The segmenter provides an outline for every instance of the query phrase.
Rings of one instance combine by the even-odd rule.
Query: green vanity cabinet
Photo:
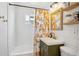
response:
[[[50,45],[45,44],[44,42],[40,40],[40,56],[60,56],[60,46],[63,46],[65,44],[62,44]]]

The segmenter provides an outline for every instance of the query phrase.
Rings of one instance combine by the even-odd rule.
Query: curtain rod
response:
[[[27,6],[20,5],[14,4],[9,3],[9,5],[21,7],[23,7],[35,9],[39,9],[48,10],[48,9],[39,8]]]

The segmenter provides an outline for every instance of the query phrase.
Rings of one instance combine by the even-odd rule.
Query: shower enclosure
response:
[[[22,5],[18,5],[10,4],[8,6],[8,39],[9,45],[8,43],[9,49],[9,55],[27,55],[25,56],[30,55],[28,56],[33,55],[33,44],[34,30],[34,25],[33,27],[34,23],[35,15],[35,10],[31,8],[28,8]]]

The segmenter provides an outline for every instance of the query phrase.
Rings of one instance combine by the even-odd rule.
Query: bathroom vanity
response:
[[[60,46],[63,46],[64,44],[64,42],[62,41],[57,40],[53,39],[49,38],[51,39],[47,38],[41,38],[40,41],[40,55],[43,56],[60,56]]]

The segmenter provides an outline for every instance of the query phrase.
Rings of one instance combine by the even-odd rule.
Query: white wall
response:
[[[1,21],[1,19],[0,20],[0,56],[7,56],[8,54],[8,45],[7,32],[7,22],[5,22]],[[7,3],[3,2],[0,2],[0,16],[4,16],[4,19],[2,19],[3,20],[7,20]]]
[[[33,24],[26,24],[25,17],[26,15],[30,15],[34,14],[34,9],[30,9],[22,7],[16,7],[15,11],[16,9],[15,13],[15,17],[16,15],[15,20],[16,18],[15,23],[16,21],[15,25],[16,29],[15,27],[16,35],[16,46],[20,46],[25,45],[31,47],[33,46],[33,26],[32,28]]]
[[[78,39],[77,31],[77,27],[79,31],[79,24],[75,24],[77,25],[63,25],[63,30],[60,30],[56,31],[57,39],[63,40],[67,46],[71,47],[76,47],[78,45],[76,45],[79,38]],[[71,13],[71,15],[74,11],[75,12],[79,10],[79,8],[75,8],[77,9],[70,10],[68,13],[68,11],[64,13],[63,21],[65,22],[67,20],[68,21],[74,19],[71,17],[65,17],[66,15]],[[78,43],[79,43],[79,42],[78,41]],[[74,49],[75,49],[76,48],[74,48]]]

